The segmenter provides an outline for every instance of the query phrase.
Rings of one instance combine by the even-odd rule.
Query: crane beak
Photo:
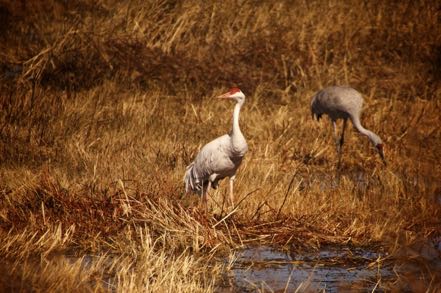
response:
[[[381,144],[377,144],[379,145],[376,145],[377,150],[385,166],[387,166],[387,160],[386,162],[384,154],[383,145]]]
[[[230,98],[230,93],[228,92],[226,93],[221,95],[216,97],[216,98],[221,99],[226,99]]]

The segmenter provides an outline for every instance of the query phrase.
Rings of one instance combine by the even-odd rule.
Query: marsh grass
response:
[[[25,291],[105,291],[114,288],[118,291],[214,291],[225,266],[215,263],[215,259],[242,245],[269,244],[298,249],[317,249],[326,243],[359,246],[380,246],[391,254],[388,260],[395,267],[416,262],[423,276],[398,273],[395,282],[378,282],[378,289],[406,288],[416,279],[420,290],[436,291],[441,280],[431,262],[413,249],[415,243],[428,243],[441,234],[440,183],[440,48],[441,39],[440,11],[432,1],[392,3],[316,1],[272,2],[225,1],[217,4],[194,0],[182,2],[152,1],[147,2],[89,1],[65,2],[51,1],[1,2],[0,59],[1,110],[0,171],[1,176],[0,227],[0,252],[9,269],[0,286]],[[184,195],[182,181],[185,168],[203,144],[229,130],[233,105],[212,100],[214,95],[233,85],[239,85],[248,97],[241,115],[241,126],[251,148],[237,176],[236,190],[240,203],[234,212],[223,203],[227,191],[223,184],[210,198],[210,214],[204,215],[197,207],[197,196]],[[310,97],[321,87],[333,84],[350,84],[365,94],[364,124],[384,138],[389,166],[384,168],[367,140],[349,127],[341,174],[337,177],[330,122],[313,122],[309,110]],[[85,261],[88,255],[98,255],[93,261]],[[67,258],[71,252],[79,259]]]

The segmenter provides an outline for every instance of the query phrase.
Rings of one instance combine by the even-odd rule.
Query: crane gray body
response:
[[[319,120],[323,114],[327,114],[333,122],[339,119],[346,119],[360,116],[363,104],[363,99],[361,93],[350,87],[336,86],[332,86],[322,89],[313,96],[311,104],[311,111],[313,116],[314,114]]]
[[[245,139],[242,134],[242,139],[233,143],[233,140],[230,134],[226,134],[210,142],[203,147],[194,160],[187,168],[184,181],[186,192],[192,191],[200,194],[207,189],[208,180],[212,183],[212,187],[216,189],[218,185],[218,181],[227,177],[231,177],[235,176],[236,172],[240,165],[244,156],[248,149]]]
[[[201,200],[207,210],[207,194],[211,187],[217,188],[219,180],[229,176],[230,180],[230,200],[232,205],[234,205],[233,184],[237,170],[241,164],[242,160],[248,149],[248,146],[239,126],[239,116],[241,107],[245,100],[245,95],[237,88],[232,88],[229,92],[218,97],[224,99],[233,99],[237,102],[234,108],[232,129],[230,133],[219,137],[206,144],[200,151],[193,162],[187,167],[184,177],[185,189],[187,193],[191,191],[201,195]]]
[[[340,164],[341,154],[344,141],[344,134],[346,127],[347,120],[350,119],[353,125],[361,134],[366,135],[376,148],[385,165],[386,163],[383,151],[383,143],[380,137],[371,131],[364,128],[361,124],[360,119],[363,103],[363,98],[361,94],[353,88],[345,86],[330,86],[319,91],[312,97],[311,106],[311,110],[312,116],[317,118],[318,121],[324,113],[329,116],[332,122],[334,131],[334,136],[339,157],[338,162],[338,167]],[[341,118],[344,122],[340,140],[337,136],[336,121]]]

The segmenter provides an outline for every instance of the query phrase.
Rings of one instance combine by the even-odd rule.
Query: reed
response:
[[[242,245],[269,244],[294,249],[315,249],[325,244],[380,246],[389,253],[391,265],[416,263],[423,269],[422,274],[398,275],[394,283],[379,282],[379,289],[407,289],[413,278],[418,279],[417,289],[432,291],[440,288],[440,278],[431,262],[420,249],[441,235],[440,160],[441,135],[440,124],[441,36],[440,11],[434,1],[376,3],[363,1],[288,1],[272,2],[228,1],[209,3],[205,1],[88,1],[64,2],[54,1],[0,1],[0,106],[0,187],[0,253],[10,268],[0,280],[0,287],[20,290],[67,291],[214,291],[227,267],[214,261]],[[237,175],[236,190],[240,203],[233,213],[224,203],[226,183],[209,197],[210,212],[207,216],[197,209],[198,197],[184,194],[182,180],[184,171],[202,145],[229,130],[232,105],[211,98],[232,85],[240,87],[248,97],[241,116],[241,125],[250,149]],[[389,166],[384,168],[367,140],[349,126],[339,179],[335,169],[337,159],[329,121],[313,122],[309,108],[311,96],[321,87],[334,84],[349,84],[365,94],[364,124],[383,138]]]

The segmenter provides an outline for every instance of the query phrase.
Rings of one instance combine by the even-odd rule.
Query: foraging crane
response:
[[[351,119],[353,125],[361,134],[366,135],[376,148],[384,164],[386,165],[383,149],[383,143],[380,137],[371,131],[363,127],[360,122],[360,115],[362,110],[363,100],[362,95],[357,91],[351,87],[337,86],[330,86],[319,91],[312,97],[311,108],[312,116],[314,116],[319,120],[323,114],[327,114],[331,119],[333,126],[335,143],[337,148],[337,152],[339,157],[337,168],[339,167],[342,153],[342,149],[344,141],[344,134],[348,118]],[[340,140],[337,136],[336,121],[338,119],[343,119],[343,126]]]
[[[244,156],[248,149],[246,141],[239,127],[239,117],[241,106],[244,104],[245,96],[239,88],[232,88],[226,93],[216,98],[225,99],[232,99],[236,101],[233,114],[233,123],[231,133],[219,137],[206,144],[200,151],[193,162],[186,168],[186,172],[184,178],[186,192],[192,191],[201,194],[201,201],[207,211],[207,195],[211,188],[217,189],[218,181],[229,176],[230,190],[230,201],[232,206],[234,206],[234,199],[233,188],[236,172],[240,165]]]

